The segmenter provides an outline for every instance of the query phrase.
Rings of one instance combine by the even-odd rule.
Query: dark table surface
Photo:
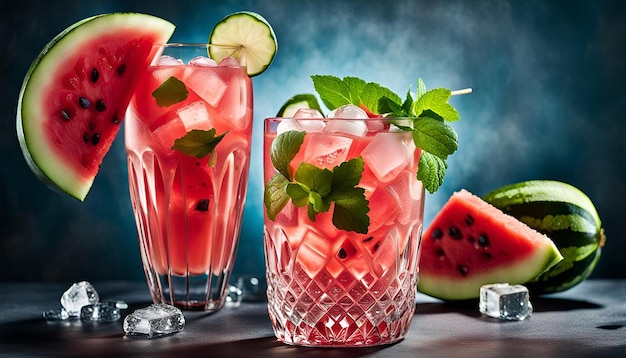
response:
[[[292,357],[473,357],[626,357],[626,280],[589,280],[563,293],[532,299],[534,310],[532,317],[526,321],[505,322],[481,316],[476,302],[446,303],[418,294],[416,312],[408,337],[396,344],[379,348],[344,349],[291,347],[278,342],[274,337],[265,302],[244,302],[237,307],[228,307],[212,315],[196,312],[185,312],[186,326],[180,333],[155,339],[128,337],[123,333],[123,318],[117,322],[101,323],[74,321],[47,321],[42,318],[42,311],[60,307],[59,297],[72,283],[0,283],[0,356],[70,356],[87,357],[104,356],[123,357],[127,356],[208,357]],[[103,300],[125,300],[130,306],[123,314],[150,304],[147,286],[141,282],[92,282]]]

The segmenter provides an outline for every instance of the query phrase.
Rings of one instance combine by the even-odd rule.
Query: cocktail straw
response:
[[[463,95],[472,93],[472,88],[464,88],[466,89],[455,90],[451,91],[451,96],[459,95]]]

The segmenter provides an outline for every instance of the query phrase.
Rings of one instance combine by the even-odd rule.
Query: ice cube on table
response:
[[[523,320],[530,317],[533,309],[529,297],[529,291],[524,285],[510,285],[507,283],[497,283],[482,286],[480,289],[480,294],[479,309],[481,313],[494,318],[498,318],[502,320]]]
[[[104,302],[100,302],[84,306],[81,309],[80,317],[83,321],[106,322],[116,321],[120,319],[120,309],[118,306],[118,302],[110,301],[106,301]]]
[[[181,310],[173,306],[162,303],[151,305],[142,309],[138,309],[126,316],[123,326],[124,330],[127,335],[144,335],[150,338],[166,335],[182,331],[185,325],[185,319]]]
[[[51,310],[47,310],[43,312],[43,315],[44,319],[51,321],[60,320],[66,320],[70,318],[70,316],[68,312],[63,308],[59,308],[61,309]]]
[[[87,281],[80,281],[82,282],[75,283],[67,290],[63,294],[60,300],[63,307],[68,313],[71,316],[76,317],[80,315],[81,309],[83,306],[99,302],[99,297],[97,292],[93,286]]]

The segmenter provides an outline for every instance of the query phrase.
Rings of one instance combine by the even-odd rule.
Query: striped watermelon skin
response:
[[[606,239],[598,213],[588,196],[577,188],[569,184],[551,180],[532,180],[504,186],[483,196],[484,200],[508,214],[523,222],[529,226],[551,238],[563,256],[563,260],[536,278],[526,284],[533,296],[564,291],[575,286],[587,278],[592,272],[600,258]]]

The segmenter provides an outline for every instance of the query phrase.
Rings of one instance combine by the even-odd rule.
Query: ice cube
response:
[[[173,306],[162,303],[151,305],[142,309],[138,309],[126,316],[123,326],[124,330],[127,335],[144,335],[150,338],[166,335],[182,331],[185,325],[185,319],[181,310]]]
[[[369,118],[366,112],[357,106],[350,104],[344,105],[339,107],[328,113],[327,117],[330,118],[357,119],[367,119]]]
[[[480,290],[480,297],[479,308],[480,312],[488,316],[505,320],[523,320],[530,317],[533,309],[529,299],[529,293],[527,288],[522,285],[510,285],[507,283],[498,283],[481,286]]]
[[[304,131],[304,127],[300,124],[300,122],[294,119],[287,118],[287,119],[282,120],[278,125],[276,129],[277,135],[279,135],[285,132],[293,130],[296,131]]]
[[[204,67],[212,67],[217,66],[217,64],[214,60],[209,58],[205,56],[199,56],[194,58],[189,61],[189,65]]]
[[[206,107],[205,103],[202,101],[196,101],[184,107],[178,109],[176,112],[187,132],[196,129],[208,130],[213,127],[210,121],[209,114]]]
[[[160,57],[157,61],[156,65],[159,66],[175,66],[182,65],[184,64],[182,60],[181,59],[177,59],[171,56],[165,55]]]
[[[409,143],[401,138],[399,134],[393,133],[379,133],[373,138],[371,142],[362,152],[362,157],[364,162],[374,174],[380,182],[388,182],[395,178],[409,162],[411,157],[413,149]]]
[[[241,66],[237,60],[231,57],[226,57],[219,62],[219,66]]]
[[[331,169],[346,160],[350,147],[352,143],[352,139],[340,136],[336,136],[325,134],[310,133],[303,157],[303,161],[312,164],[321,168]]]
[[[184,82],[188,88],[192,90],[213,107],[216,107],[222,98],[227,88],[227,83],[216,73],[210,69],[202,69],[189,67],[186,71]]]
[[[120,309],[118,306],[118,302],[107,301],[88,305],[82,307],[80,315],[81,320],[86,321],[105,322],[116,321],[120,319]]]
[[[316,109],[306,108],[301,108],[296,111],[296,112],[293,117],[296,118],[305,118],[309,119],[311,118],[315,119],[317,118],[321,119],[325,117]]]
[[[87,281],[80,281],[82,282],[75,283],[67,290],[63,294],[60,300],[63,307],[67,311],[70,316],[76,317],[80,315],[81,309],[83,306],[96,303],[100,300],[97,292],[93,286]]]
[[[47,310],[43,312],[43,315],[44,319],[49,320],[66,320],[70,318],[70,316],[68,312],[63,308],[59,308],[61,309],[51,310]]]

